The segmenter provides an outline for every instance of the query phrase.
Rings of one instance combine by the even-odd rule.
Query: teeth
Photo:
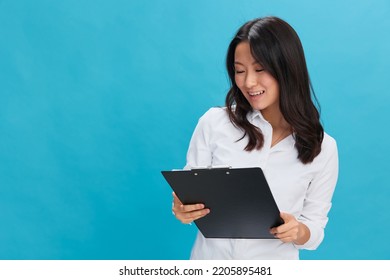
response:
[[[249,95],[251,96],[255,96],[260,95],[265,93],[265,90],[261,90],[263,91],[252,92],[248,92]]]

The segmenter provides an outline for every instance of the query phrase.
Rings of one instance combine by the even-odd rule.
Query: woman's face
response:
[[[279,112],[279,86],[276,80],[266,71],[263,68],[254,58],[251,53],[249,42],[242,42],[237,45],[235,52],[235,59],[234,63],[235,67],[235,80],[236,84],[251,106],[255,110],[259,110],[263,113],[271,113],[276,111]]]

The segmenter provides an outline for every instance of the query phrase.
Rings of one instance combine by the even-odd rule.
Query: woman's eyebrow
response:
[[[244,64],[238,61],[235,61],[234,64],[244,65]],[[259,62],[255,61],[251,63],[253,64],[252,65],[258,64],[261,65]]]

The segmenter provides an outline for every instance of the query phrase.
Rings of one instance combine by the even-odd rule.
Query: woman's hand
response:
[[[293,215],[286,213],[281,212],[280,216],[285,223],[277,227],[272,228],[269,233],[273,234],[276,238],[278,238],[283,242],[287,243],[288,242],[292,242],[298,245],[302,245],[308,241],[310,237],[310,231],[307,226],[302,223],[298,222]]]
[[[205,207],[203,204],[199,204],[183,205],[181,201],[179,199],[173,191],[173,203],[172,210],[177,219],[181,221],[182,223],[187,224],[193,222],[193,221],[203,217],[209,213],[210,211],[209,209],[205,209]]]

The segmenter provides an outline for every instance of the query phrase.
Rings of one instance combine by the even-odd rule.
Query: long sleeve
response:
[[[306,225],[310,230],[310,238],[304,245],[294,245],[299,249],[315,250],[320,244],[324,237],[324,229],[328,221],[328,213],[331,207],[331,202],[338,176],[338,154],[336,142],[332,139],[328,139],[328,142],[323,149],[322,153],[326,155],[322,169],[311,182],[308,188],[305,199],[302,212],[298,220]]]

